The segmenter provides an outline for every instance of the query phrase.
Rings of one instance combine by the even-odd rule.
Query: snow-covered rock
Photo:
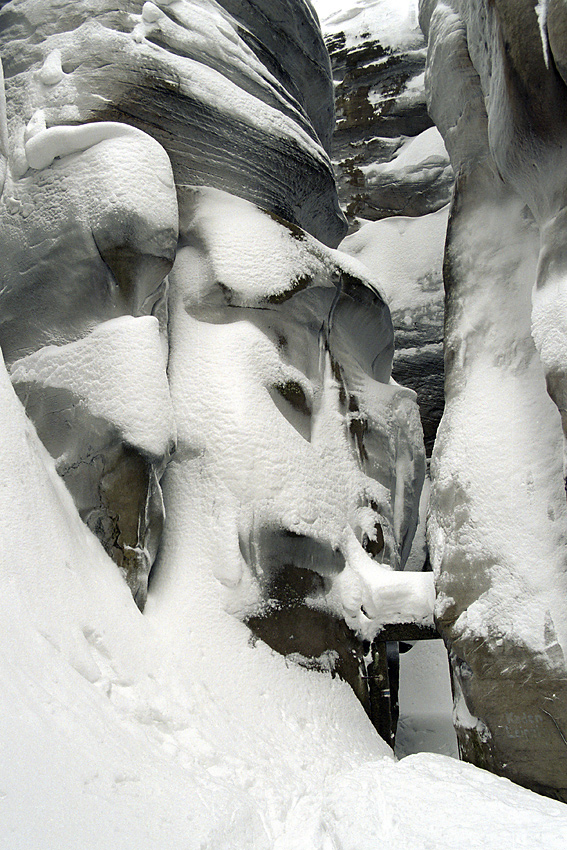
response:
[[[84,338],[67,344],[46,346],[14,363],[10,371],[11,381],[43,443],[56,461],[56,467],[72,495],[80,515],[122,570],[136,601],[143,608],[146,596],[148,575],[159,545],[164,519],[164,510],[159,481],[175,444],[176,431],[157,318],[150,316],[136,318],[123,316],[101,324]]]
[[[390,382],[393,334],[389,310],[361,264],[242,200],[210,188],[194,192],[194,214],[183,226],[183,242],[170,277],[170,382],[178,429],[178,450],[165,476],[175,492],[182,487],[184,507],[179,514],[183,524],[177,531],[170,515],[164,546],[172,538],[191,541],[225,590],[225,605],[239,616],[272,618],[276,629],[280,610],[300,606],[344,620],[361,638],[370,639],[385,622],[428,622],[432,576],[399,573],[408,556],[417,522],[424,463],[421,428],[414,393]],[[155,582],[178,600],[185,580],[164,554],[156,566]],[[225,493],[222,523],[218,514],[219,493]]]
[[[202,568],[202,551],[187,538],[175,552],[176,533],[168,544],[168,556],[184,578],[180,596],[155,586],[143,617],[110,559],[78,517],[73,502],[21,406],[3,367],[0,373],[0,461],[6,473],[0,492],[0,528],[3,593],[0,620],[3,650],[0,656],[0,748],[0,832],[10,850],[44,846],[54,850],[106,850],[110,845],[125,850],[173,848],[235,850],[326,850],[330,842],[354,850],[374,850],[378,840],[389,850],[434,846],[441,849],[498,850],[510,844],[521,850],[563,850],[567,836],[567,819],[562,805],[518,788],[508,781],[440,755],[417,754],[396,764],[346,684],[321,672],[300,668],[259,643],[252,646],[247,627],[221,609]],[[185,526],[183,491],[175,497],[174,524]]]
[[[251,3],[180,0],[173,2],[126,2],[118,7],[108,0],[74,4],[72,15],[61,12],[61,5],[50,0],[14,0],[0,11],[0,48],[4,62],[10,106],[8,123],[14,158],[24,170],[25,127],[40,109],[48,128],[92,122],[121,122],[144,131],[158,141],[169,154],[181,205],[186,185],[210,185],[244,197],[304,228],[328,244],[336,245],[346,228],[337,203],[332,171],[326,151],[333,126],[333,100],[329,61],[313,11],[307,3],[282,3],[276,8],[266,0]]]
[[[374,221],[394,215],[417,216],[437,211],[449,201],[453,180],[452,171],[442,139],[427,113],[423,78],[426,54],[424,37],[418,25],[416,3],[393,0],[364,0],[346,7],[331,0],[319,0],[318,7],[332,64],[336,101],[337,123],[333,140],[332,154],[336,169],[340,199],[349,221],[356,228],[359,219]]]
[[[317,0],[316,4],[331,57],[335,87],[338,120],[333,141],[333,154],[340,199],[353,232],[340,247],[363,261],[381,284],[392,311],[396,340],[396,352],[393,370],[394,379],[417,392],[428,456],[431,452],[443,408],[443,286],[441,272],[447,210],[453,183],[453,173],[442,137],[426,111],[424,79],[426,44],[417,23],[417,3],[412,0],[362,0],[346,8],[332,0]]]
[[[423,0],[419,19],[430,40],[426,84],[430,111],[445,140],[456,175],[456,189],[450,216],[444,272],[447,293],[445,327],[446,408],[435,447],[429,541],[438,588],[437,617],[451,650],[457,731],[463,757],[553,796],[567,800],[566,691],[567,610],[566,511],[563,448],[565,350],[564,265],[565,152],[567,91],[553,61],[553,48],[561,64],[564,4],[552,4],[556,17],[547,17],[548,4],[525,2],[474,2]]]
[[[354,261],[327,248],[309,230],[333,245],[343,230],[328,156],[333,110],[329,63],[313,11],[301,2],[275,10],[261,2],[251,10],[190,2],[128,4],[118,12],[102,0],[61,17],[59,5],[15,0],[0,11],[8,96],[1,127],[4,173],[0,233],[5,244],[0,339],[15,387],[74,498],[80,514],[122,569],[140,606],[144,606],[148,573],[158,549],[164,515],[159,480],[174,447],[176,426],[188,456],[216,457],[215,488],[237,487],[223,522],[235,533],[222,559],[209,566],[221,584],[240,588],[243,559],[253,601],[227,603],[244,617],[277,610],[271,587],[285,566],[317,576],[314,608],[347,623],[361,647],[387,621],[431,622],[432,577],[402,574],[415,531],[424,466],[421,429],[413,394],[390,382],[394,340],[390,314],[380,293]],[[266,493],[256,500],[238,443],[251,441],[228,417],[236,391],[239,407],[250,406],[246,428],[262,428],[270,420],[269,439],[257,447]],[[210,400],[211,389],[230,371],[225,352],[242,346],[244,377]],[[169,374],[180,408],[173,415],[161,347],[169,358]],[[185,323],[194,328],[196,343],[166,336]],[[219,435],[206,444],[204,422],[214,408]],[[204,383],[207,333],[217,362]],[[256,353],[260,374],[247,361],[256,339],[265,361]],[[177,257],[169,299],[165,276]],[[272,456],[274,445],[287,461],[283,470]],[[257,388],[267,406],[267,421],[260,401],[250,404]],[[223,460],[226,441],[231,444],[232,463]],[[176,387],[177,369],[190,374]],[[191,183],[211,185],[200,194]],[[168,320],[168,303],[179,311]]]
[[[361,261],[377,278],[391,311],[395,334],[395,351],[392,372],[395,380],[415,391],[417,395],[427,452],[431,453],[444,404],[443,328],[444,320],[444,293],[442,270],[448,211],[447,205],[439,211],[415,217],[397,216],[363,224],[357,232],[345,238],[341,244],[341,250]]]
[[[393,326],[380,286],[357,260],[332,248],[342,229],[325,150],[329,136],[328,68],[313,13],[308,3],[161,1],[157,4],[12,0],[0,12],[8,78],[8,128],[0,107],[3,185],[0,234],[5,244],[0,332],[10,376],[0,368],[0,567],[2,575],[0,682],[0,834],[10,850],[44,846],[54,850],[174,848],[236,850],[306,850],[426,847],[501,850],[505,839],[530,850],[537,839],[551,850],[563,850],[567,829],[563,808],[467,765],[439,756],[415,755],[398,766],[346,683],[334,674],[348,654],[344,629],[369,639],[384,621],[431,620],[432,575],[403,573],[416,521],[424,454],[414,394],[391,381]],[[167,460],[163,483],[166,520],[142,615],[116,567],[76,509],[105,520],[122,499],[137,549],[154,553],[160,512],[154,484]],[[308,634],[312,665],[288,649],[304,609],[326,620],[320,654]],[[245,620],[273,621],[272,637],[286,625],[276,615],[291,612],[280,654],[254,638]],[[96,479],[77,474],[92,455],[103,465],[97,503]],[[117,451],[119,471],[104,467]],[[338,622],[338,647],[328,642]],[[465,802],[456,818],[455,798]]]

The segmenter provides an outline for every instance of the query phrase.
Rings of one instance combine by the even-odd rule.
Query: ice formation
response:
[[[537,834],[550,850],[563,850],[567,826],[563,807],[447,757],[416,754],[398,764],[368,720],[364,646],[385,623],[431,623],[434,590],[431,572],[404,572],[417,523],[426,458],[415,393],[392,381],[393,326],[380,276],[336,246],[345,231],[329,160],[333,110],[330,66],[313,8],[306,2],[184,0],[64,3],[47,0],[11,0],[0,9],[0,45],[6,73],[7,106],[0,105],[3,187],[0,199],[0,340],[7,369],[0,371],[0,457],[6,476],[0,491],[3,591],[0,664],[3,765],[0,771],[0,826],[11,849],[45,845],[53,850],[181,847],[212,850],[314,850],[422,846],[501,849],[504,835],[528,850]],[[418,282],[438,258],[424,255],[412,271]],[[460,818],[455,818],[454,795],[467,801]],[[407,143],[403,161],[416,163]]]

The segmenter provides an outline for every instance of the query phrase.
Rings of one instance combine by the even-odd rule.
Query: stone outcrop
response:
[[[199,546],[180,562],[182,570],[203,568],[205,584],[225,594],[224,608],[257,627],[257,633],[285,655],[299,654],[287,632],[290,620],[309,623],[306,653],[319,658],[321,645],[343,660],[337,668],[363,696],[362,647],[386,621],[431,622],[432,576],[403,573],[416,527],[424,468],[423,439],[413,392],[390,382],[394,334],[389,310],[371,275],[350,257],[333,250],[345,232],[329,156],[334,111],[329,61],[316,18],[308,3],[198,3],[191,0],[113,4],[103,0],[69,5],[54,0],[13,0],[0,10],[1,46],[6,76],[6,118],[1,127],[5,181],[0,203],[0,239],[6,246],[0,265],[5,283],[0,295],[0,339],[13,384],[83,518],[122,571],[140,608],[145,606],[150,568],[155,583],[171,580],[161,569],[160,546],[170,547],[177,511],[185,518],[175,546]]]
[[[403,21],[408,12],[396,8],[396,4],[383,0],[382,5],[384,18],[369,26],[362,10],[358,24],[356,13],[333,16],[323,24],[335,82],[337,121],[332,144],[332,156],[335,166],[341,203],[353,228],[358,226],[357,219],[375,221],[395,215],[416,216],[434,212],[448,203],[452,186],[452,170],[442,141],[427,112],[423,82],[426,52],[425,40],[415,21]]]
[[[446,409],[435,448],[429,541],[438,587],[437,618],[451,653],[456,706],[456,724],[462,757],[541,792],[567,801],[567,705],[565,652],[567,645],[565,536],[567,525],[563,471],[564,376],[566,367],[564,274],[565,158],[567,88],[561,76],[564,4],[478,0],[474,2],[424,0],[420,5],[420,20],[429,40],[426,86],[430,112],[445,140],[456,176],[444,267],[447,296],[445,326]]]
[[[363,261],[380,281],[391,310],[397,340],[393,371],[394,380],[417,391],[427,451],[430,456],[444,404],[443,373],[443,302],[442,263],[447,207],[453,187],[453,173],[443,140],[427,111],[424,86],[426,44],[414,12],[391,0],[381,1],[336,13],[323,21],[323,30],[331,58],[335,86],[337,119],[332,148],[340,200],[350,225],[351,234],[340,247]]]

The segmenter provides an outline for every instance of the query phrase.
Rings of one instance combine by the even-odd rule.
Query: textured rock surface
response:
[[[453,173],[442,137],[426,111],[424,80],[426,46],[413,6],[388,0],[377,0],[327,15],[322,24],[332,61],[338,119],[333,142],[333,158],[338,181],[340,199],[352,230],[361,232],[344,240],[340,248],[362,260],[379,280],[391,308],[396,337],[396,352],[392,374],[396,380],[416,391],[424,428],[427,452],[431,452],[444,404],[442,339],[443,335],[443,286],[441,272],[447,204],[452,191]]]
[[[567,90],[559,73],[562,51],[562,4],[538,4],[501,0],[493,3],[425,0],[421,5],[421,23],[429,37],[427,87],[430,111],[445,139],[457,177],[445,259],[446,311],[446,409],[436,445],[429,539],[439,592],[437,615],[452,654],[458,736],[463,757],[547,794],[567,800],[566,704],[567,594],[565,543],[567,521],[563,475],[563,446],[565,342],[563,219],[565,199],[565,109]]]
[[[336,245],[344,231],[344,222],[337,205],[332,170],[322,145],[329,142],[333,110],[329,63],[311,7],[302,3],[270,11],[270,3],[227,3],[227,9],[215,3],[200,4],[185,0],[160,4],[126,1],[119,6],[106,0],[78,4],[69,16],[66,2],[14,0],[3,8],[0,22],[2,51],[10,106],[9,123],[15,158],[20,159],[24,127],[41,108],[48,126],[110,120],[124,122],[149,133],[169,154],[181,202],[186,185],[211,185],[244,197],[305,228],[323,241]]]
[[[337,174],[340,199],[349,221],[356,228],[357,218],[374,221],[394,215],[416,216],[436,211],[448,202],[452,186],[452,172],[443,143],[427,112],[423,80],[426,51],[425,41],[414,14],[404,5],[382,0],[332,15],[322,23],[331,59],[335,86],[337,123],[333,139],[332,154]]]

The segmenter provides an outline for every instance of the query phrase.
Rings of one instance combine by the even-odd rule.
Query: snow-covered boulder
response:
[[[359,639],[371,639],[385,622],[430,622],[432,574],[403,573],[416,526],[425,464],[421,426],[413,392],[390,382],[394,334],[387,305],[363,265],[245,201],[210,188],[194,191],[194,212],[183,225],[183,242],[170,277],[170,383],[178,430],[178,448],[164,479],[168,517],[163,545],[151,583],[159,597],[193,606],[195,575],[188,575],[184,564],[192,562],[221,594],[224,607],[252,624],[255,631],[283,653],[319,657],[331,651],[352,667],[352,640],[335,625],[344,620]],[[349,675],[340,662],[336,669],[364,693],[363,669],[356,666]],[[303,644],[293,637],[303,630],[309,632]],[[168,554],[171,546],[181,548],[175,558]],[[358,643],[357,657],[360,665],[363,645]]]
[[[565,157],[567,90],[554,62],[554,48],[561,65],[564,4],[548,4],[558,17],[546,16],[548,3],[423,0],[419,19],[429,39],[426,85],[430,111],[445,140],[456,175],[444,267],[446,298],[445,332],[446,406],[434,453],[429,541],[438,589],[437,618],[451,652],[459,742],[463,757],[550,795],[567,800],[567,685],[567,577],[563,431],[565,380],[564,212],[566,200]]]

